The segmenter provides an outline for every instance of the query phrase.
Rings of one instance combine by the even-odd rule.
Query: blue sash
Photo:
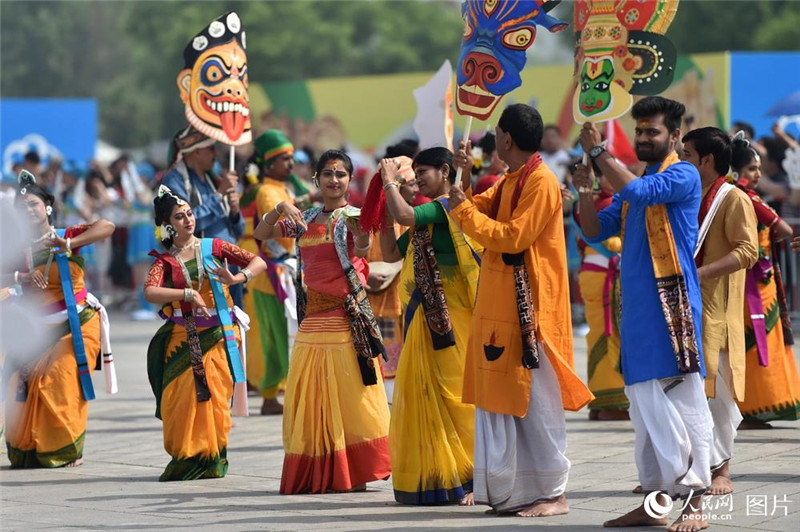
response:
[[[67,313],[70,332],[72,336],[72,341],[79,372],[80,383],[84,399],[88,401],[95,399],[95,395],[91,378],[90,370],[86,356],[80,321],[69,267],[69,261],[64,253],[54,255],[58,269]],[[64,228],[55,230],[60,238],[64,238],[65,232]]]
[[[218,317],[223,330],[226,351],[234,383],[244,382],[245,375],[235,335],[230,312],[224,293],[222,285],[219,281],[212,279],[210,275],[208,278],[213,294]],[[201,241],[201,251],[203,263],[206,270],[215,269],[217,266],[212,253],[213,245],[213,238],[203,238]]]

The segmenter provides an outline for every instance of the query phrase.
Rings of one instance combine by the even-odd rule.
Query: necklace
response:
[[[174,246],[170,251],[177,260],[180,266],[186,282],[187,288],[191,288],[193,285],[192,278],[184,261],[179,254],[182,250],[189,248],[191,244],[195,244],[195,259],[197,270],[197,275],[198,279],[197,286],[198,291],[201,287],[204,279],[204,268],[202,263],[201,248],[197,239],[195,238],[192,243],[185,246],[178,251],[173,252]]]
[[[196,238],[193,234],[191,239],[185,246],[178,246],[173,243],[170,249],[170,253],[174,255],[183,251],[191,247],[195,244]]]

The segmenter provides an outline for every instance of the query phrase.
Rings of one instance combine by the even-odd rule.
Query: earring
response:
[[[165,226],[164,227],[166,231],[169,236],[170,237],[174,239],[178,234],[176,229],[170,224],[169,224]]]
[[[314,187],[319,188],[319,181],[315,173],[311,178],[311,182]]]
[[[734,181],[738,180],[739,176],[739,173],[735,171],[733,172],[732,173],[732,177]]]
[[[45,211],[46,209],[46,214],[47,216],[51,216],[53,211],[52,206],[48,205],[47,204]]]

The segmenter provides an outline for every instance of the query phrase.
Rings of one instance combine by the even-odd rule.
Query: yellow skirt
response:
[[[472,310],[467,298],[466,283],[460,275],[451,275],[444,280],[445,294],[457,345],[434,351],[430,332],[422,306],[418,307],[407,330],[395,380],[390,433],[390,448],[393,473],[392,477],[395,499],[400,503],[421,505],[457,502],[472,490],[475,410],[473,405],[461,403],[466,354]]]
[[[203,362],[211,397],[208,401],[197,402],[194,379],[184,328],[168,322],[157,333],[150,345],[149,359],[155,356],[163,356],[162,387],[160,402],[160,413],[163,424],[163,434],[164,448],[172,459],[160,477],[159,481],[184,480],[224,477],[228,469],[227,450],[228,436],[231,426],[230,402],[233,394],[233,385],[222,333],[222,327],[197,328],[204,355]],[[166,346],[160,343],[159,338],[166,335]],[[234,327],[236,338],[240,340],[239,329]],[[150,373],[151,380],[159,378],[157,374]]]
[[[285,454],[280,494],[319,493],[348,490],[367,482],[388,478],[391,472],[388,448],[389,412],[383,382],[378,370],[378,384],[369,386],[363,384],[347,318],[341,316],[321,317],[312,315],[304,319],[297,334],[288,374],[283,417],[283,434]]]
[[[620,369],[620,339],[615,330],[610,336],[605,336],[605,316],[603,302],[603,295],[606,279],[606,273],[591,271],[580,271],[579,276],[579,284],[582,298],[584,299],[586,319],[589,329],[586,338],[588,354],[588,385],[595,398],[588,406],[590,410],[628,410],[629,402],[624,393],[624,381]]]
[[[745,400],[738,403],[741,413],[746,417],[756,418],[763,421],[784,420],[800,420],[800,378],[792,346],[784,345],[784,336],[781,323],[775,282],[771,280],[769,284],[759,286],[767,320],[772,327],[767,334],[768,365],[764,367],[759,364],[752,324],[748,311],[745,312],[745,334],[747,349],[745,366]]]
[[[31,365],[26,385],[27,393],[23,401],[17,395],[21,385],[19,370],[12,374],[8,384],[6,402],[6,439],[9,459],[13,468],[59,467],[82,458],[84,439],[88,418],[88,402],[83,398],[71,334],[67,333]],[[81,312],[81,329],[89,368],[93,370],[100,352],[100,316],[92,309],[88,308]]]

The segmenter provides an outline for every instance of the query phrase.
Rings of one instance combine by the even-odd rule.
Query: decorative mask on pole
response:
[[[677,11],[679,0],[575,0],[574,21],[576,43],[574,76],[577,87],[573,99],[573,117],[577,123],[600,122],[620,117],[629,110],[633,102],[632,95],[655,95],[667,89],[673,78],[677,54],[673,44],[664,36]]]
[[[192,39],[184,50],[184,69],[178,74],[177,81],[181,99],[185,105],[185,114],[190,124],[206,136],[233,146],[251,143],[251,124],[248,91],[248,70],[247,66],[245,32],[238,15],[234,12],[229,12],[212,22]]]
[[[487,120],[503,96],[521,85],[520,73],[526,62],[526,52],[535,40],[537,26],[542,26],[554,33],[567,29],[567,23],[546,14],[561,1],[525,0],[466,0],[462,6],[464,31],[457,73],[458,90],[456,99],[457,109],[460,114],[472,116],[480,120]]]

